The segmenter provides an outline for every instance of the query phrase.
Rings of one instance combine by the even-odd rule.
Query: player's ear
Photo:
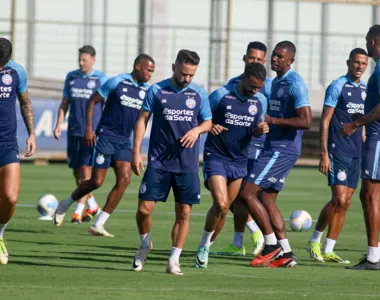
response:
[[[346,60],[347,67],[349,67],[349,64],[350,60]]]
[[[175,72],[175,64],[173,62],[172,67],[172,71]]]
[[[243,55],[243,61],[246,62],[246,55]]]

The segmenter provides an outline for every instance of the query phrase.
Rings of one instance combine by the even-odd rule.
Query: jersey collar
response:
[[[351,80],[348,76],[349,75],[345,75],[345,77],[349,83],[355,86],[355,87],[359,87],[361,85],[361,81],[358,83],[355,82]]]

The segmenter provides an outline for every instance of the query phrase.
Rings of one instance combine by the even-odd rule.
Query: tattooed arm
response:
[[[35,151],[36,147],[36,140],[34,130],[34,116],[33,109],[31,101],[29,97],[28,91],[27,89],[24,93],[20,94],[18,94],[18,98],[20,105],[21,113],[26,127],[28,132],[29,136],[26,142],[26,151],[25,157],[29,157],[33,155]]]

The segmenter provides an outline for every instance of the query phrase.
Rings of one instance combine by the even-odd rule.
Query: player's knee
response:
[[[190,210],[184,210],[180,211],[177,215],[176,220],[177,223],[183,223],[181,224],[189,222],[190,218],[190,212],[191,214]]]
[[[16,195],[5,195],[4,198],[5,202],[12,206],[16,206],[18,198],[18,196]]]
[[[129,185],[130,183],[130,178],[129,176],[125,176],[118,179],[118,185],[125,187]]]
[[[137,211],[136,215],[137,217],[141,217],[143,218],[147,217],[151,215],[153,209],[148,206],[149,205],[140,204]]]
[[[94,190],[100,188],[102,185],[104,180],[100,178],[95,178],[91,179],[91,185]]]
[[[332,203],[335,209],[340,209],[347,210],[349,207],[351,202],[349,198],[345,195],[339,195],[334,198],[336,199],[333,199]]]
[[[229,208],[228,199],[224,199],[219,201],[214,205],[218,214],[225,215],[228,213]]]

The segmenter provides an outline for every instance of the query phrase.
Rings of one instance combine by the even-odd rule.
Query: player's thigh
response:
[[[92,166],[94,159],[93,160],[94,152],[94,147],[89,147],[82,141],[80,145],[79,170],[80,168],[80,177],[81,181],[89,179],[91,176]]]
[[[220,175],[213,175],[207,179],[207,184],[212,196],[214,202],[218,204],[219,206],[223,205],[227,205],[228,201],[227,182],[226,178],[224,176]]]
[[[177,203],[191,205],[200,203],[200,177],[198,171],[193,173],[171,173],[171,179],[174,196]]]
[[[367,202],[380,202],[380,181],[369,179],[362,179],[362,183],[361,190],[360,194],[362,202],[366,203]]]
[[[125,185],[127,185],[130,183],[131,173],[132,175],[131,163],[128,161],[116,160],[114,161],[113,162],[113,167],[115,171],[117,184],[118,183]]]
[[[170,172],[154,168],[148,165],[147,169],[144,174],[141,183],[139,190],[139,196],[138,196],[140,200],[157,202],[155,201],[166,202],[168,196],[170,191],[171,185],[171,176]]]
[[[0,197],[1,201],[7,201],[13,204],[17,202],[20,185],[20,163],[14,162],[0,167]]]
[[[92,166],[81,166],[79,169],[80,178],[81,182],[82,182],[91,178],[92,170]]]
[[[234,202],[238,197],[238,196],[241,186],[243,179],[243,177],[239,178],[230,180],[228,181],[227,190],[229,202],[230,203]]]

